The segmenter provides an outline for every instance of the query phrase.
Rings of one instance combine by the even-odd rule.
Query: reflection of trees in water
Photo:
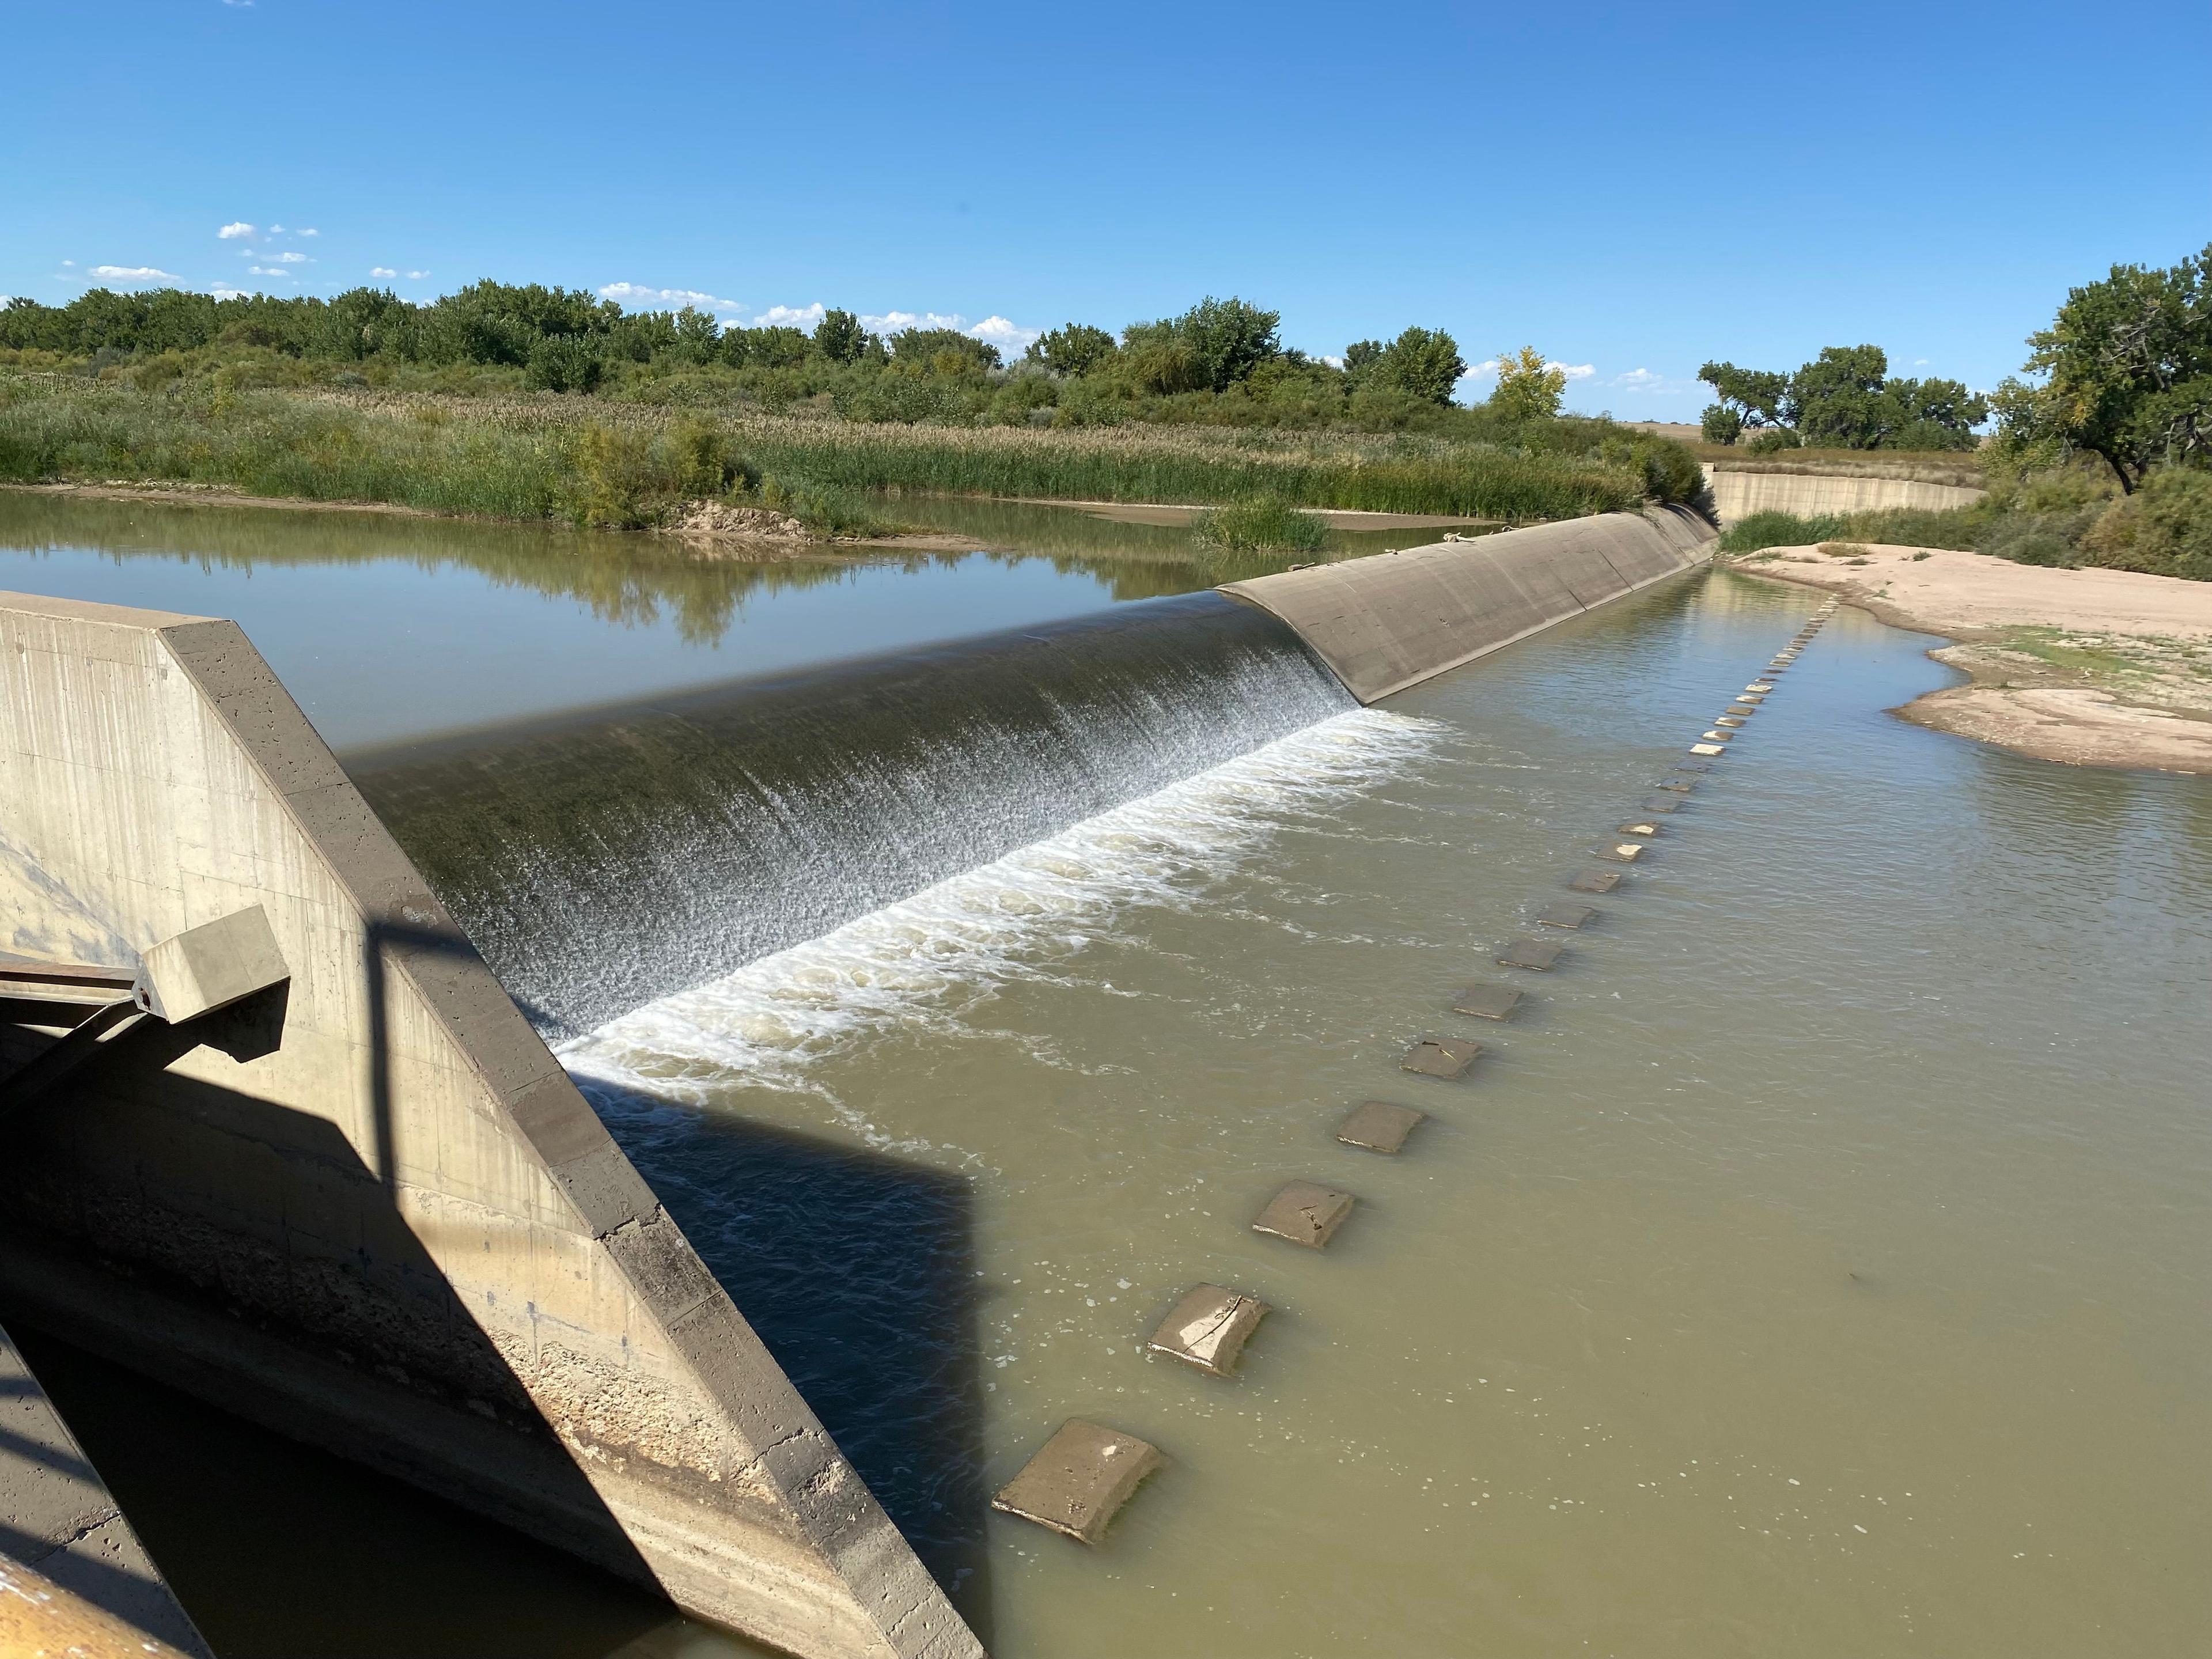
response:
[[[0,548],[33,553],[82,547],[122,559],[165,558],[210,568],[407,562],[428,571],[450,566],[470,569],[496,583],[576,599],[605,622],[649,626],[668,614],[688,644],[713,644],[725,634],[747,597],[757,591],[819,586],[844,579],[857,561],[830,554],[759,563],[702,557],[681,544],[655,538],[396,515],[291,511],[272,508],[183,507],[27,495],[0,497]]]
[[[905,553],[891,547],[825,550],[760,562],[710,557],[677,540],[653,536],[392,514],[112,501],[86,497],[0,493],[0,549],[33,552],[86,548],[117,558],[166,558],[210,568],[408,562],[428,571],[447,566],[470,569],[495,582],[578,600],[602,620],[628,626],[653,625],[669,615],[686,643],[710,646],[721,639],[750,594],[836,583],[863,565],[915,569],[956,565],[979,552],[1009,567],[1037,557],[1063,574],[1084,574],[1104,583],[1116,601],[1170,596],[1280,569],[1309,556],[1198,548],[1186,526],[1115,523],[1076,509],[961,498],[896,496],[889,514],[915,526],[975,538],[975,550]],[[1334,532],[1325,558],[1382,550],[1382,535]],[[1401,531],[1388,544],[1410,544],[1424,536]]]

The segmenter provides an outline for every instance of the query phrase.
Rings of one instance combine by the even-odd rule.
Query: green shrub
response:
[[[1193,517],[1193,536],[1200,545],[1239,551],[1318,551],[1326,544],[1327,522],[1319,515],[1301,510],[1278,499],[1255,499],[1202,511]]]
[[[2169,467],[2151,471],[2134,492],[2112,501],[2081,534],[2079,544],[2082,562],[2101,567],[2212,581],[2212,473],[2193,468]]]
[[[584,337],[556,335],[541,339],[529,349],[525,369],[525,385],[534,390],[588,394],[597,390],[605,376],[605,363],[596,347]]]

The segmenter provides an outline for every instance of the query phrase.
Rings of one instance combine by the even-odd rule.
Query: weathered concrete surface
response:
[[[0,1329],[0,1555],[34,1570],[46,1580],[139,1632],[180,1652],[209,1659],[210,1650],[3,1328]],[[0,1625],[0,1652],[9,1651],[4,1626]]]
[[[153,942],[259,905],[289,972],[289,982],[171,1034],[168,1048],[84,1067],[59,1096],[18,1115],[0,1171],[0,1302],[33,1322],[283,1431],[356,1457],[650,1584],[691,1612],[805,1656],[976,1655],[980,1648],[761,1343],[243,635],[231,623],[0,594],[0,951],[130,968]]]
[[[1363,703],[1369,703],[1697,564],[1711,556],[1716,532],[1702,517],[1686,508],[1656,508],[1645,513],[1606,514],[1287,572],[1224,585],[1220,591],[1271,612],[1291,627]]]
[[[0,1654],[9,1659],[173,1659],[176,1655],[197,1651],[163,1643],[36,1570],[0,1553]]]
[[[1987,494],[1984,489],[1901,478],[1766,471],[1743,471],[1708,465],[1705,471],[1719,523],[1724,528],[1759,512],[1780,511],[1807,517],[1905,507],[1946,509],[1970,505]]]
[[[1146,1477],[1166,1464],[1166,1458],[1148,1442],[1079,1419],[1071,1419],[1062,1426],[1024,1469],[995,1496],[993,1507],[1044,1526],[1088,1545],[1098,1545],[1112,1519]]]

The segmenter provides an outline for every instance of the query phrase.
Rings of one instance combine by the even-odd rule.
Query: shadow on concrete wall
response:
[[[465,1440],[502,1435],[501,1459],[523,1468],[561,1543],[641,1583],[651,1575],[392,1204],[393,1134],[388,1063],[372,1063],[374,1168],[330,1121],[171,1073],[149,1091],[143,1080],[203,1042],[249,1060],[282,1040],[283,986],[188,1027],[148,1029],[130,1051],[95,1062],[9,1126],[9,1158],[0,1160],[0,1314],[134,1370],[305,1443],[407,1475],[389,1454],[298,1403],[324,1366],[335,1387],[361,1386]],[[625,1150],[981,1641],[991,1641],[972,1194],[965,1179],[864,1150],[708,1116],[647,1096],[605,1101]],[[407,1520],[366,1474],[356,1522],[282,1484],[312,1465],[314,1452],[270,1448],[258,1476],[225,1480],[214,1469],[186,1490],[146,1462],[204,1467],[143,1432],[121,1431],[94,1455],[136,1519],[129,1489],[174,1520],[179,1563],[155,1535],[146,1542],[222,1653],[521,1651],[499,1644],[398,1645],[364,1604],[417,1580],[433,1601],[465,1601],[412,1545],[441,1525]],[[366,957],[374,1051],[387,1042],[388,959],[470,948],[443,931],[382,927]],[[267,1578],[232,1570],[260,1549],[264,1520],[316,1540],[271,1601]],[[602,1620],[578,1614],[580,1644],[532,1640],[533,1655],[601,1653]],[[514,1555],[482,1529],[458,1551],[490,1565]],[[226,1195],[270,1220],[257,1231],[218,1224]],[[477,1510],[522,1525],[498,1493],[453,1494]],[[228,1539],[229,1550],[195,1571],[196,1540]],[[665,1603],[640,1601],[616,1620],[671,1616]],[[132,1178],[139,1158],[164,1172],[160,1182]],[[412,1471],[436,1486],[434,1454]],[[484,1634],[474,1616],[456,1616],[453,1628]]]
[[[647,1565],[394,1206],[387,1186],[331,1121],[195,1079],[166,1074],[158,1091],[116,1086],[115,1071],[143,1077],[204,1040],[243,1058],[273,1042],[283,1017],[281,988],[197,1026],[161,1030],[15,1116],[0,1165],[0,1306],[17,1332],[45,1333],[288,1436],[442,1491],[459,1503],[597,1561],[611,1573],[650,1587]],[[292,1581],[252,1574],[243,1606],[196,1583],[185,1559],[173,1566],[154,1523],[145,1541],[219,1651],[229,1654],[307,1650],[253,1638],[257,1619],[318,1595],[318,1573]],[[245,1492],[204,1462],[199,1518],[173,1535],[187,1559],[203,1528],[256,1559],[284,1504],[272,1488]],[[136,1432],[98,1447],[64,1378],[48,1386],[136,1522],[131,1492],[165,1489],[146,1462],[193,1463],[189,1448]],[[390,1542],[359,1526],[340,1528],[324,1559],[337,1583]],[[422,1643],[345,1651],[434,1651]],[[666,1605],[641,1595],[637,1605],[666,1620]],[[500,1470],[496,1480],[453,1474],[471,1468]]]
[[[650,1095],[592,1084],[589,1088],[615,1136],[987,1649],[992,1644],[977,1276],[971,1184],[963,1177],[865,1149],[697,1111]]]
[[[678,1652],[689,1627],[660,1597],[586,1566],[571,1557],[327,1452],[295,1443],[39,1332],[16,1331],[27,1355],[221,1659],[595,1659]],[[731,1638],[723,1659],[764,1651]]]

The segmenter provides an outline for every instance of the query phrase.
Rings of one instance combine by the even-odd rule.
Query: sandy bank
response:
[[[1812,547],[1777,548],[1736,561],[1739,570],[1831,590],[1893,625],[1949,636],[1957,642],[1929,654],[1972,675],[1972,684],[1929,693],[1899,712],[1922,725],[1988,742],[2032,757],[2069,763],[2212,774],[2212,584],[2104,569],[2073,570],[2022,565],[1976,553],[1875,545],[1831,555]]]

